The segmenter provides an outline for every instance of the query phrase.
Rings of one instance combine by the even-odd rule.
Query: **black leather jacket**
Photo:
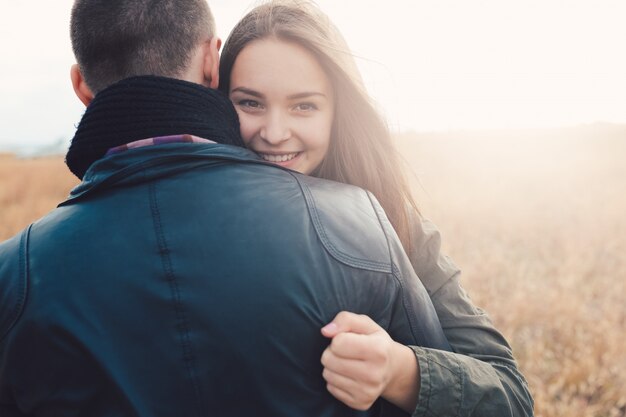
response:
[[[390,332],[391,338],[404,344],[449,349],[428,294],[417,277],[382,209],[370,194],[355,187],[308,177],[264,163],[246,149],[216,144],[169,144],[131,150],[97,161],[65,203],[16,237],[0,245],[0,416],[80,416],[302,416],[375,415],[379,408],[357,413],[333,398],[325,389],[320,358],[328,342],[319,332],[341,309],[368,315]]]

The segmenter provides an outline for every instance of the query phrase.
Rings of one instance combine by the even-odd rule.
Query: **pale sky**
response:
[[[433,130],[565,126],[602,121],[626,124],[626,0],[433,0],[318,0],[319,4],[341,30],[358,59],[366,84],[394,130]],[[0,69],[0,147],[40,145],[71,137],[84,109],[73,94],[69,80],[69,67],[74,62],[69,39],[69,16],[72,0],[42,0],[20,1],[0,0],[0,50],[3,54]],[[223,40],[237,20],[257,2],[249,0],[209,0]]]

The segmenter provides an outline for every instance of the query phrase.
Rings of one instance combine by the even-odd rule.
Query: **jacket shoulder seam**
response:
[[[315,229],[321,242],[330,255],[340,262],[352,267],[386,273],[391,273],[391,263],[386,263],[360,259],[347,254],[339,250],[328,237],[323,224],[320,218],[315,204],[315,200],[308,186],[300,181],[297,176],[290,173],[299,185],[302,191]]]

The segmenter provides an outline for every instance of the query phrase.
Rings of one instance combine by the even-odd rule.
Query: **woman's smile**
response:
[[[300,152],[290,153],[271,153],[257,152],[258,155],[263,159],[269,162],[276,163],[285,163],[290,162],[297,158],[300,154]]]

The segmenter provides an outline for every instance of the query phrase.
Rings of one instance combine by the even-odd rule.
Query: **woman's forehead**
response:
[[[324,70],[313,54],[303,47],[293,42],[288,42],[272,38],[267,38],[251,42],[242,49],[235,61],[231,75],[231,89],[240,86],[256,89],[279,91],[287,95],[295,94],[302,91],[320,91],[324,93],[330,93],[330,83]]]

